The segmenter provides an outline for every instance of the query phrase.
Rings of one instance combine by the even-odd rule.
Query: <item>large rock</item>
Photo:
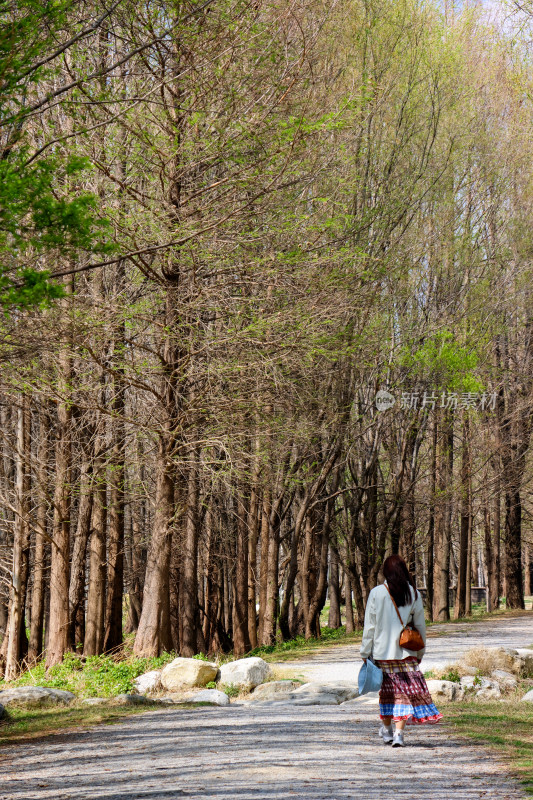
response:
[[[461,686],[465,689],[476,689],[478,690],[491,688],[495,682],[485,677],[477,676],[463,676],[460,681]]]
[[[142,695],[123,693],[110,698],[109,697],[108,705],[112,706],[133,705],[141,705],[152,704],[153,701]]]
[[[68,705],[76,698],[73,693],[63,690],[34,686],[24,686],[0,691],[0,702],[4,707],[17,706],[32,708],[46,707],[60,705]]]
[[[269,665],[262,659],[258,657],[250,657],[241,659],[223,664],[220,668],[220,683],[227,686],[232,685],[237,687],[249,690],[265,682],[271,673]]]
[[[304,694],[296,698],[291,696],[290,701],[292,705],[301,706],[334,705],[339,705],[339,699],[337,695],[333,693],[323,692],[318,692],[306,695]]]
[[[174,691],[182,688],[199,686],[202,687],[211,681],[215,680],[218,672],[218,668],[216,664],[198,659],[178,657],[164,667],[161,673],[161,683],[164,688],[169,691]]]
[[[530,689],[521,699],[522,701],[529,702],[533,703],[533,689]]]
[[[376,709],[379,702],[379,692],[369,692],[353,699],[345,701],[340,704],[340,708],[346,711],[353,710],[369,708]]]
[[[277,681],[273,681],[258,685],[253,691],[251,697],[252,701],[264,701],[272,699],[281,699],[280,696],[289,694],[300,686],[299,682],[288,680],[281,680]]]
[[[529,678],[533,677],[533,650],[529,649],[518,649],[517,656],[521,663],[520,673],[522,677]]]
[[[491,673],[491,677],[495,679],[499,684],[501,686],[499,687],[509,691],[516,689],[518,685],[517,679],[510,673],[504,670],[495,670]]]
[[[139,694],[148,694],[160,690],[162,685],[161,682],[161,674],[162,670],[153,670],[142,674],[135,679],[134,684],[134,690]]]
[[[82,705],[93,706],[104,706],[109,704],[110,698],[100,697],[92,697],[90,698],[86,698],[82,700]]]
[[[449,702],[454,702],[464,700],[464,690],[459,683],[443,680],[428,680],[427,683],[428,689],[433,699],[438,701],[443,700]]]
[[[357,687],[349,682],[344,681],[340,681],[335,683],[326,683],[310,682],[302,685],[296,689],[290,694],[290,698],[298,700],[302,697],[311,698],[316,695],[322,695],[333,696],[336,700],[337,704],[354,699],[358,696],[358,691]]]
[[[227,694],[221,691],[214,689],[204,689],[185,701],[189,704],[203,703],[207,703],[218,706],[226,706],[230,705],[230,700]]]
[[[483,688],[476,692],[476,699],[482,700],[484,701],[497,700],[501,699],[501,692],[499,687],[496,683],[489,687]]]

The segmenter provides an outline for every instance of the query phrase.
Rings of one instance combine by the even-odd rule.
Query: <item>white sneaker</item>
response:
[[[379,730],[379,734],[383,739],[384,743],[388,744],[393,741],[393,737],[392,726],[389,728],[382,724]]]
[[[394,735],[392,739],[392,747],[404,747],[405,745],[403,735],[404,737],[403,731],[395,731]]]

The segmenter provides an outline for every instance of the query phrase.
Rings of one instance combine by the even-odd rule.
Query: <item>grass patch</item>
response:
[[[67,729],[92,726],[98,724],[111,724],[133,714],[146,713],[147,710],[154,710],[161,706],[145,706],[109,707],[73,706],[57,708],[24,709],[20,708],[10,708],[8,720],[0,720],[0,746],[63,733]]]
[[[457,732],[474,740],[490,745],[509,762],[512,770],[523,783],[528,793],[533,795],[533,705],[519,701],[509,702],[482,703],[477,701],[446,705],[445,719],[451,722]]]
[[[338,629],[323,628],[321,637],[307,640],[302,636],[298,636],[293,639],[283,642],[278,642],[273,645],[266,645],[260,646],[247,653],[247,656],[258,656],[267,661],[281,661],[302,659],[322,648],[333,645],[344,645],[361,643],[362,631],[347,634],[344,626]]]
[[[0,680],[0,690],[27,685],[66,690],[81,698],[92,697],[110,697],[118,694],[131,692],[135,678],[149,670],[160,668],[176,657],[174,653],[166,653],[158,658],[147,659],[129,656],[120,660],[118,656],[109,655],[82,657],[74,653],[66,653],[63,662],[52,667],[46,672],[44,660],[29,668],[17,679],[9,683]]]

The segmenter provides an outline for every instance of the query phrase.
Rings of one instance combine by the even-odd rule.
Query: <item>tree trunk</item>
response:
[[[264,623],[266,611],[268,575],[268,564],[270,539],[269,534],[269,524],[271,509],[271,494],[268,488],[264,490],[263,501],[260,505],[261,525],[260,537],[261,545],[260,570],[259,597],[259,612],[258,639],[261,644],[264,644]]]
[[[185,528],[185,535],[182,572],[182,584],[181,588],[183,601],[182,609],[183,621],[183,638],[181,652],[183,656],[191,657],[197,653],[197,635],[199,623],[198,588],[198,499],[199,495],[197,467],[198,463],[198,454],[196,450],[191,455],[191,466],[189,471]]]
[[[247,522],[248,512],[244,498],[239,494],[236,500],[236,553],[235,576],[235,587],[233,609],[233,638],[235,655],[242,655],[250,650],[250,643],[248,625],[248,527]]]
[[[89,554],[89,582],[87,598],[86,626],[83,653],[87,656],[98,655],[103,652],[104,632],[106,561],[106,527],[107,505],[107,486],[101,458],[95,473],[96,483],[92,507],[91,530]]]
[[[84,606],[87,546],[91,528],[92,507],[93,503],[92,474],[92,463],[87,457],[82,464],[80,474],[78,515],[72,557],[69,593],[69,642],[72,649],[76,650],[79,644],[83,644],[85,637],[85,610]]]
[[[525,608],[524,601],[522,570],[522,540],[521,529],[522,507],[520,490],[515,482],[514,487],[505,491],[505,507],[506,511],[505,524],[505,555],[506,603],[508,609]]]
[[[161,619],[167,617],[166,611],[169,606],[169,597],[165,590],[168,585],[168,575],[170,564],[170,532],[169,527],[174,505],[174,484],[175,472],[174,467],[168,456],[168,445],[161,436],[158,454],[158,472],[156,480],[155,501],[155,512],[147,564],[143,597],[143,605],[134,645],[134,654],[139,657],[158,657],[163,650],[164,635],[161,626]]]
[[[9,613],[7,629],[7,648],[5,672],[5,682],[13,681],[18,675],[21,663],[27,654],[27,645],[24,616],[29,565],[29,528],[30,498],[30,415],[27,396],[23,395],[21,399],[21,405],[17,413],[17,437],[15,499],[16,514],[13,547],[13,564]]]
[[[48,491],[49,427],[49,419],[47,413],[43,408],[39,415],[39,438],[37,450],[36,491],[38,498],[36,514],[35,548],[33,574],[32,607],[28,658],[30,662],[38,659],[43,651],[45,575],[46,561],[48,548],[46,539],[48,532],[48,508],[47,495]]]
[[[434,555],[435,533],[436,497],[437,472],[438,421],[436,417],[432,427],[431,470],[429,506],[429,519],[427,539],[427,549],[426,553],[427,565],[426,588],[426,601],[425,605],[430,620],[433,620],[434,586]]]
[[[469,448],[469,422],[466,410],[463,417],[463,442],[461,468],[461,505],[458,572],[457,579],[455,611],[455,618],[462,618],[469,612],[467,608],[470,604],[467,597],[470,585],[471,557],[471,491],[470,487],[471,471]]]
[[[441,444],[439,457],[437,465],[437,481],[439,496],[436,506],[435,521],[435,564],[433,610],[433,618],[439,621],[445,621],[449,619],[449,587],[450,565],[451,535],[451,503],[450,492],[453,476],[453,417],[448,411],[444,418],[441,433]]]
[[[525,596],[529,597],[532,595],[533,581],[533,546],[528,542],[526,542],[524,550],[524,567],[525,571],[524,588],[524,592]]]
[[[258,487],[259,473],[259,459],[256,451],[255,458],[255,463],[249,507],[248,522],[248,541],[249,545],[248,558],[248,636],[251,649],[257,648],[258,640],[256,600],[257,578],[257,546],[259,534],[259,504],[260,500]],[[255,447],[257,452],[258,446]]]
[[[46,662],[47,668],[61,661],[69,645],[68,638],[69,616],[69,566],[70,542],[71,455],[71,436],[72,418],[71,405],[68,399],[69,389],[72,377],[72,366],[69,354],[64,351],[59,355],[60,389],[61,399],[58,403],[56,428],[54,509],[53,524],[53,542],[51,552],[49,631]]]
[[[337,555],[334,549],[330,548],[330,556],[329,560],[330,566],[330,570],[328,586],[329,605],[328,624],[329,628],[338,629],[341,625],[340,600],[339,573],[339,565]]]
[[[110,507],[108,517],[107,580],[107,590],[105,608],[106,615],[104,641],[104,650],[108,651],[117,648],[123,641],[122,621],[124,573],[124,483],[125,471],[124,462],[125,434],[123,417],[124,409],[124,386],[120,372],[114,383],[113,418],[113,447],[111,461]],[[119,357],[122,357],[123,342],[115,342],[115,348],[118,348]]]
[[[279,588],[278,584],[279,576],[279,518],[273,509],[270,516],[269,533],[268,562],[267,567],[267,582],[265,612],[263,624],[263,633],[262,644],[275,644],[276,638],[277,617],[279,598]]]
[[[345,594],[346,602],[345,606],[346,628],[346,633],[350,633],[354,632],[355,628],[352,600],[352,581],[351,576],[348,570],[345,570]]]

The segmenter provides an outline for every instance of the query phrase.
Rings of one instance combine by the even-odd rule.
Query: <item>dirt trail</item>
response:
[[[163,710],[129,718],[127,722],[49,738],[39,743],[8,748],[0,756],[0,799],[7,800],[175,800],[182,797],[197,800],[332,800],[392,800],[396,797],[423,800],[525,800],[525,793],[481,747],[459,741],[450,734],[445,725],[407,730],[408,748],[392,750],[378,739],[375,713],[365,709],[355,712],[338,706],[265,709],[242,707]]]
[[[488,750],[456,738],[446,725],[407,728],[405,749],[393,749],[382,744],[377,735],[376,699],[366,699],[358,705],[260,708],[233,704],[228,708],[167,709],[129,718],[123,723],[51,736],[37,742],[6,747],[0,753],[0,800],[176,800],[181,797],[202,800],[382,800],[401,798],[424,800],[525,800],[526,794]],[[533,616],[473,625],[434,628],[424,668],[443,660],[452,660],[473,644],[525,646],[533,642]],[[360,662],[356,647],[333,647],[304,662],[286,663],[282,666],[318,680],[354,679]]]

